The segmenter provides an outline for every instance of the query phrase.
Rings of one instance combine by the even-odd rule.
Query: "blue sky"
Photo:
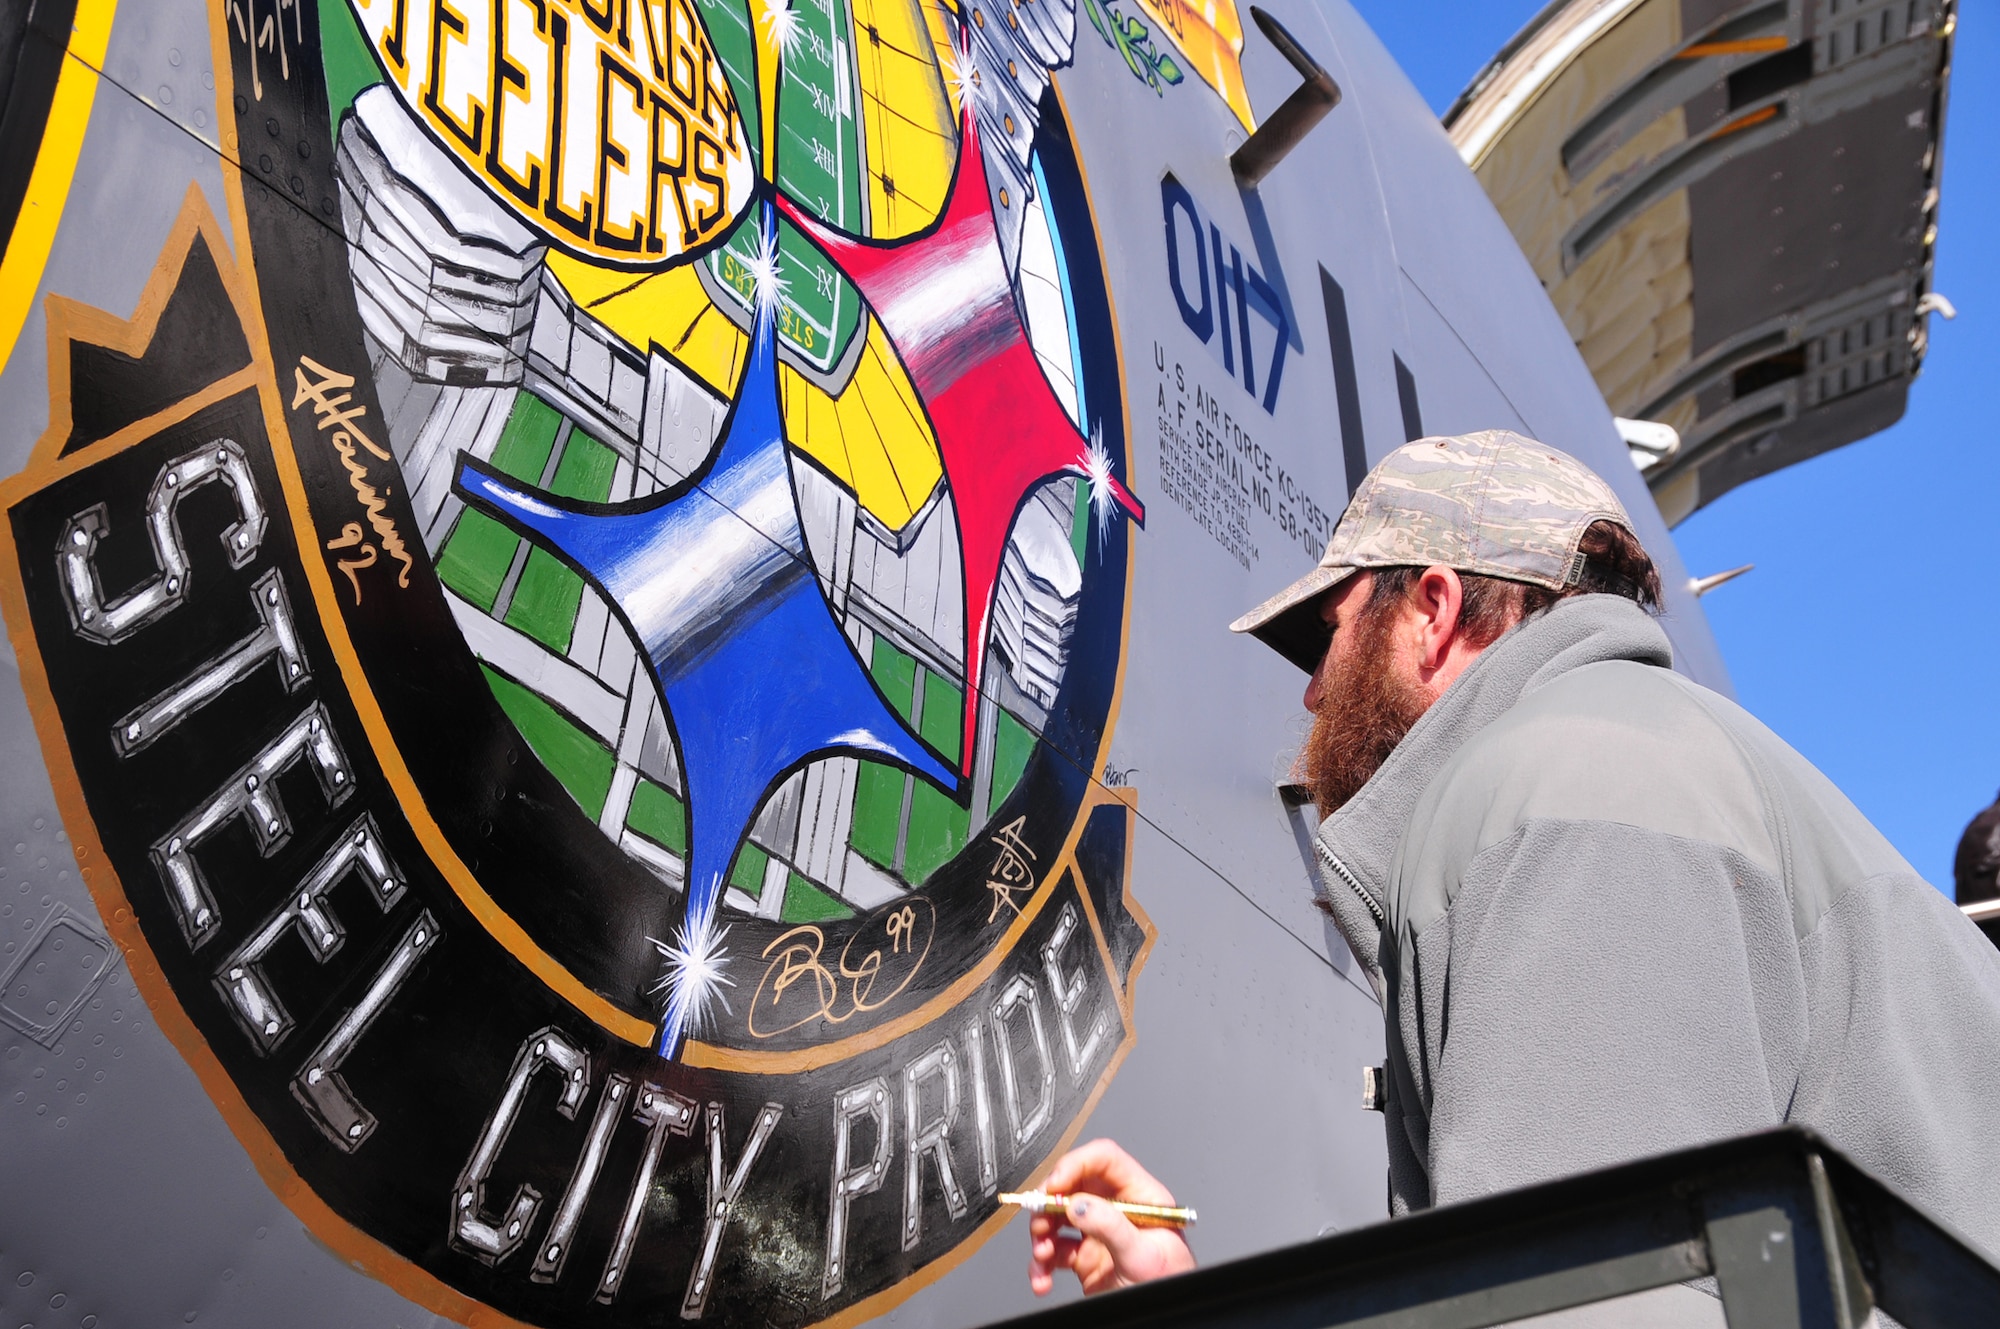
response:
[[[1733,491],[1677,527],[1676,538],[1690,569],[1700,574],[1754,562],[1756,571],[1704,598],[1741,702],[1833,779],[1927,879],[1949,893],[1952,856],[1964,825],[2000,788],[2000,598],[1994,554],[2000,523],[2000,441],[1990,377],[2000,366],[2000,253],[1993,227],[2000,190],[2000,14],[1988,5],[1963,8],[1955,42],[1934,284],[1960,311],[1954,322],[1931,318],[1931,347],[1903,420],[1880,434]],[[1542,0],[1354,0],[1433,108],[1442,111],[1482,65],[1541,6]]]

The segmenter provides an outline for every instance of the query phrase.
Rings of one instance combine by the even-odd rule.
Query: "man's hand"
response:
[[[1113,1141],[1101,1138],[1075,1149],[1059,1160],[1039,1187],[1048,1193],[1070,1196],[1067,1217],[1036,1215],[1031,1218],[1030,1285],[1038,1297],[1052,1290],[1054,1270],[1067,1267],[1076,1275],[1086,1296],[1187,1271],[1196,1263],[1183,1236],[1178,1230],[1136,1227],[1112,1205],[1092,1202],[1092,1195],[1141,1204],[1174,1206],[1174,1196]],[[1058,1235],[1064,1225],[1075,1229],[1082,1237]]]

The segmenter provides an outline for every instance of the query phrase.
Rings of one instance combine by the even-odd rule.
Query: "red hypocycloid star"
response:
[[[866,298],[905,367],[931,419],[954,504],[960,540],[964,603],[966,691],[960,759],[962,774],[971,771],[984,649],[998,571],[1016,514],[1030,491],[1042,481],[1065,472],[1082,473],[1086,441],[1053,395],[1029,340],[1002,258],[976,126],[969,103],[961,115],[961,144],[950,197],[938,221],[925,233],[895,242],[871,242],[831,230],[779,194],[781,211],[820,246]],[[1144,509],[1115,476],[1107,478],[1112,497],[1141,523]]]

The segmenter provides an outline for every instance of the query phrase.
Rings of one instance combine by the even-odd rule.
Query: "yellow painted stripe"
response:
[[[1710,141],[1750,128],[1773,118],[1779,114],[1779,108],[1775,105],[1769,105],[1722,126],[1707,136]]]
[[[1782,51],[1788,47],[1790,41],[1784,36],[1763,37],[1702,43],[1689,46],[1677,53],[1676,59],[1693,59],[1733,54],[1750,54]]]
[[[8,362],[40,284],[70,188],[99,80],[96,70],[104,61],[117,0],[79,0],[67,53],[50,106],[41,145],[4,257],[0,257],[0,367]]]

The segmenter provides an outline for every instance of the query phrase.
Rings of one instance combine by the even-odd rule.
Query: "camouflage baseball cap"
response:
[[[1316,670],[1328,639],[1318,613],[1320,597],[1361,569],[1436,565],[1560,590],[1582,574],[1578,545],[1587,527],[1602,519],[1632,530],[1631,520],[1609,486],[1593,472],[1557,449],[1505,430],[1489,430],[1456,437],[1423,438],[1396,449],[1375,466],[1354,493],[1317,568],[1231,624],[1231,631],[1251,633],[1308,672]]]

